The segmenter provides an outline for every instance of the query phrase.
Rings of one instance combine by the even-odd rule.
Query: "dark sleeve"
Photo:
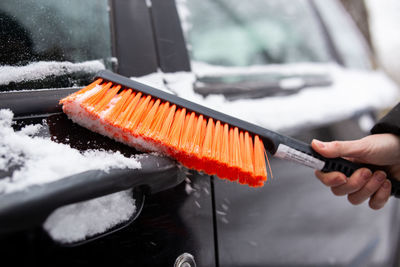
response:
[[[371,131],[372,134],[387,133],[391,133],[400,136],[400,103],[399,103],[372,128]]]

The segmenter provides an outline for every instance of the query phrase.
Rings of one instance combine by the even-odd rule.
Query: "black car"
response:
[[[377,116],[397,98],[397,89],[384,74],[372,68],[369,50],[337,1],[237,1],[215,0],[200,1],[190,0],[104,0],[98,1],[2,0],[0,7],[0,109],[10,109],[14,115],[12,128],[17,132],[27,125],[42,124],[41,130],[36,134],[84,153],[89,150],[112,150],[128,157],[139,154],[142,169],[105,171],[91,170],[38,186],[34,185],[8,195],[4,190],[0,192],[3,207],[9,204],[16,209],[0,220],[0,245],[4,264],[20,266],[86,266],[93,265],[140,266],[398,266],[399,206],[394,198],[381,211],[372,211],[366,205],[352,206],[344,199],[334,197],[314,176],[312,169],[269,157],[273,177],[261,188],[252,188],[182,168],[171,160],[158,155],[142,153],[84,129],[68,120],[58,104],[59,99],[89,84],[100,69],[108,69],[153,85],[308,143],[314,138],[325,140],[358,138],[367,134]],[[43,225],[53,208],[131,188],[136,210],[128,220],[78,242],[64,243],[54,240]],[[8,179],[25,164],[8,161],[0,171],[0,179]],[[114,187],[110,190],[105,181],[118,181]],[[70,228],[79,227],[70,222]]]

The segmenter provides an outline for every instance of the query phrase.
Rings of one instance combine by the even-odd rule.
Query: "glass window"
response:
[[[366,42],[354,23],[341,5],[337,1],[331,0],[325,1],[315,1],[316,4],[332,37],[333,42],[339,54],[343,60],[344,65],[350,68],[361,69],[370,69],[372,66],[370,59],[372,58]]]
[[[188,15],[185,19],[186,38],[190,48],[192,60],[216,65],[231,66],[246,66],[260,64],[273,64],[303,62],[321,62],[334,61],[326,43],[326,39],[317,18],[308,1],[302,0],[297,1],[289,0],[256,0],[252,1],[232,0],[186,0],[186,10]]]
[[[68,0],[64,1],[44,0],[0,0],[0,90],[7,90],[80,86],[84,85],[99,68],[110,67],[111,55],[111,35],[109,17],[109,8],[107,0]]]

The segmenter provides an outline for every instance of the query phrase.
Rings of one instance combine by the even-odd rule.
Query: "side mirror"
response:
[[[26,229],[42,224],[55,209],[66,205],[88,200],[124,190],[133,189],[137,209],[128,222],[116,226],[114,230],[118,230],[135,220],[139,215],[143,206],[146,195],[156,193],[173,187],[179,184],[184,180],[185,176],[176,163],[169,158],[150,154],[142,154],[135,157],[142,167],[138,169],[112,169],[108,171],[92,170],[72,175],[56,181],[40,185],[31,186],[20,191],[0,195],[0,236]],[[56,136],[58,140],[65,139],[71,147],[78,149],[82,148],[82,143],[98,143],[86,141],[91,140],[98,140],[99,136],[94,136],[95,134],[78,126],[73,127],[73,123],[66,119],[61,120],[57,117],[52,121],[51,116],[64,116],[62,115],[50,115],[57,113],[63,114],[57,100],[77,90],[77,88],[69,89],[55,89],[35,91],[10,92],[0,93],[0,108],[7,108],[12,110],[15,116],[24,122],[28,122],[37,118],[46,118],[50,136]],[[113,146],[113,141],[103,137],[99,144]],[[130,147],[122,146],[112,147],[116,151]],[[0,178],[11,174],[0,170]],[[72,144],[71,139],[77,139],[79,144]],[[89,241],[103,236],[99,235],[89,239]],[[104,147],[89,147],[86,149],[95,149]],[[112,229],[104,234],[105,235],[113,231]]]

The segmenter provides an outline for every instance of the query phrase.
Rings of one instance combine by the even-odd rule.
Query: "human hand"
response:
[[[373,209],[379,209],[383,207],[390,196],[391,190],[391,184],[387,178],[387,173],[392,177],[400,180],[400,138],[392,134],[374,134],[358,140],[348,141],[343,141],[323,142],[316,140],[312,141],[311,146],[315,151],[328,158],[342,157],[351,161],[376,165],[381,166],[383,171],[376,171],[373,173],[368,168],[361,168],[357,170],[348,178],[342,172],[334,172],[324,173],[316,170],[315,174],[323,184],[329,186],[334,194],[338,196],[347,195],[349,202],[355,205],[360,204],[369,198],[369,206]]]

